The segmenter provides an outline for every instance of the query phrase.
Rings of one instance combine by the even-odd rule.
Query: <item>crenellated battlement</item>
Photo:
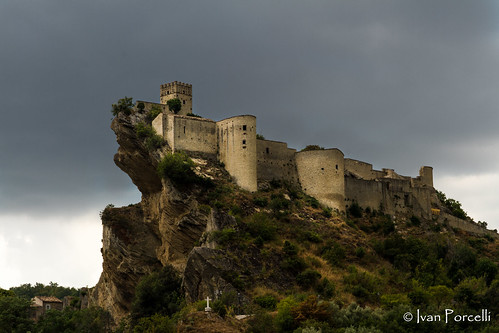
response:
[[[181,101],[182,105],[179,115],[187,115],[188,113],[192,113],[192,85],[190,84],[177,81],[175,81],[168,83],[160,85],[160,104],[167,104],[168,100],[177,98]]]

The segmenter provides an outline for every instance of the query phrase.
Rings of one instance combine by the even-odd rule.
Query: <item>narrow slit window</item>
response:
[[[186,130],[185,125],[183,128],[183,132],[185,135]]]
[[[247,129],[247,125],[243,125],[243,131],[246,131]]]
[[[244,146],[246,144],[246,140],[243,140],[242,143]]]
[[[266,153],[269,154],[269,148],[267,147],[266,149]]]

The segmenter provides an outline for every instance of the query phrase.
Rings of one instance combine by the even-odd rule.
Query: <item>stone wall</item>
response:
[[[287,144],[283,142],[257,139],[257,179],[259,180],[269,181],[275,179],[288,181],[293,184],[298,184],[298,178],[296,170],[295,157],[296,150],[287,147]]]
[[[185,151],[200,152],[213,154],[217,153],[216,123],[209,119],[185,116],[169,114],[165,117],[167,118],[166,135],[168,143],[173,142],[171,145],[173,150],[176,151],[180,150]]]
[[[217,123],[217,130],[219,161],[223,162],[227,171],[233,176],[237,184],[248,191],[257,191],[257,185],[256,132],[256,117],[251,115],[243,115],[222,120]]]
[[[295,154],[298,177],[304,192],[316,198],[323,205],[343,211],[345,210],[344,156],[339,149],[327,149],[323,150],[316,150],[299,152]]]
[[[391,215],[400,214],[412,214],[419,217],[427,218],[431,218],[431,195],[434,190],[429,187],[413,187],[410,179],[383,178],[374,180],[366,180],[350,176],[345,176],[345,193],[346,203],[349,207],[354,201],[364,208],[370,207],[372,209],[380,210],[385,213]]]

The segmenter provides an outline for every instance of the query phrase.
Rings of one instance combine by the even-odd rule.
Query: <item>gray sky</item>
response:
[[[3,0],[0,4],[0,82],[2,117],[0,130],[0,287],[5,288],[27,282],[56,282],[77,287],[96,284],[101,268],[99,211],[109,203],[122,206],[140,200],[140,193],[112,160],[117,147],[110,125],[110,104],[125,96],[159,102],[159,84],[176,80],[193,84],[194,112],[215,120],[238,114],[256,114],[259,132],[269,139],[288,142],[290,147],[300,149],[309,144],[340,148],[346,156],[372,163],[376,169],[392,168],[402,175],[416,176],[420,165],[433,165],[435,186],[462,203],[465,210],[476,220],[487,221],[492,228],[499,228],[499,111],[499,7],[497,1],[340,1],[123,1],[47,1]]]

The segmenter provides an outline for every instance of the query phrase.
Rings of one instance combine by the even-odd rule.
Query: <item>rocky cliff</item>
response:
[[[129,116],[121,114],[114,119],[111,126],[116,135],[119,148],[114,158],[116,165],[128,175],[143,195],[141,202],[127,207],[116,208],[108,206],[102,213],[103,233],[103,271],[99,281],[90,293],[90,303],[107,309],[117,321],[130,312],[135,287],[141,278],[167,264],[173,265],[183,277],[183,284],[187,299],[193,301],[235,289],[231,283],[232,271],[244,269],[248,272],[261,270],[261,263],[250,256],[245,260],[229,256],[223,251],[215,248],[216,244],[205,235],[210,232],[223,229],[235,224],[235,219],[225,211],[212,208],[205,204],[209,193],[205,185],[177,186],[170,179],[158,177],[157,166],[160,160],[170,149],[165,145],[155,150],[148,149],[141,138],[136,135],[136,125],[141,122],[147,122],[146,114],[134,113]],[[226,171],[209,156],[191,156],[196,165],[195,172],[203,177],[216,180],[217,183],[230,182],[230,178]],[[279,263],[279,254],[271,254],[275,262]],[[218,190],[212,187],[211,192]]]

